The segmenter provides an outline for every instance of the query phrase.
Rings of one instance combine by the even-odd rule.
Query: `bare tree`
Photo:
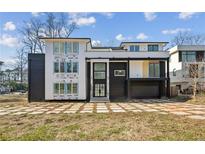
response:
[[[64,13],[60,13],[59,18],[52,13],[46,13],[47,18],[45,24],[45,30],[46,36],[54,38],[52,37],[61,37],[68,38],[73,31],[78,28],[76,24],[77,23],[71,22],[73,23],[68,23],[67,17],[66,17]]]
[[[205,44],[205,35],[199,34],[193,34],[189,32],[179,32],[173,39],[171,42],[171,46],[182,45],[196,45]]]
[[[16,65],[16,69],[18,70],[20,77],[20,82],[23,83],[23,74],[25,67],[26,69],[27,59],[27,52],[25,52],[24,48],[20,48],[22,49],[19,49],[16,51],[17,55],[15,58],[16,58],[16,62],[15,60]]]
[[[22,42],[23,44],[24,50],[28,50],[29,53],[43,53],[44,42],[39,38],[43,37],[52,37],[50,38],[59,37],[68,38],[73,31],[78,28],[76,24],[77,23],[68,23],[68,20],[65,14],[64,13],[60,13],[60,15],[58,16],[53,13],[46,13],[46,20],[44,21],[34,18],[30,19],[28,22],[24,22],[24,26],[19,30],[23,36]]]
[[[204,80],[203,82],[205,75],[205,64],[204,60],[200,62],[185,62],[184,65],[183,76],[184,76],[186,81],[188,81],[190,86],[191,86],[193,95],[193,99],[194,98],[196,97],[197,91],[203,90],[201,88],[203,85],[204,87]]]
[[[22,42],[23,44],[24,50],[28,50],[31,53],[43,52],[43,48],[44,44],[43,43],[40,39],[40,37],[44,36],[44,29],[43,24],[40,20],[34,19],[32,19],[28,22],[24,22],[24,27],[23,27],[19,30],[23,36]]]

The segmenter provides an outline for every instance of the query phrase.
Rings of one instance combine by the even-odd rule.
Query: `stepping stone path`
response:
[[[78,113],[82,114],[89,113],[115,113],[131,112],[135,113],[148,112],[153,112],[155,113],[164,115],[169,114],[173,114],[179,116],[183,116],[191,119],[200,120],[205,120],[205,105],[198,105],[190,104],[179,102],[175,102],[170,100],[160,99],[137,99],[135,100],[131,100],[131,101],[127,103],[123,102],[111,103],[78,103],[74,102],[64,103],[35,103],[27,104],[27,106],[19,105],[11,107],[9,105],[3,106],[0,107],[0,116],[10,116],[8,115],[14,116],[28,114],[28,115],[49,114],[71,114]]]

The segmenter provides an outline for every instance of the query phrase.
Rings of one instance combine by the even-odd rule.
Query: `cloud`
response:
[[[15,24],[11,21],[7,22],[4,24],[4,30],[7,31],[14,31],[16,28]]]
[[[69,21],[70,23],[74,22],[75,23],[79,26],[87,26],[92,25],[96,23],[96,21],[95,17],[92,16],[88,17],[88,13],[69,13]]]
[[[32,16],[35,17],[39,17],[40,15],[44,15],[44,13],[40,12],[31,12]]]
[[[148,36],[143,33],[140,33],[135,37],[139,40],[144,40],[148,39]]]
[[[105,16],[109,19],[113,18],[114,14],[110,12],[101,12],[100,14],[104,15]]]
[[[118,34],[115,38],[116,38],[116,40],[120,41],[124,41],[126,39],[122,34]]]
[[[102,44],[101,41],[97,40],[93,40],[92,42],[92,46],[98,47],[103,45]]]
[[[147,22],[148,21],[152,21],[157,17],[156,13],[152,12],[146,12],[145,11],[144,16]]]
[[[168,35],[171,34],[176,34],[180,32],[188,32],[192,30],[189,28],[177,28],[175,29],[167,29],[162,31],[162,34]]]
[[[179,19],[186,20],[191,19],[194,15],[198,14],[195,12],[181,12],[180,14],[179,12],[179,17],[178,15]]]
[[[10,35],[4,34],[0,37],[0,44],[6,46],[11,47],[15,47],[19,46],[19,42],[17,38]]]

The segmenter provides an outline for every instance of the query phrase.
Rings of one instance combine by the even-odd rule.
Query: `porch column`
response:
[[[130,74],[130,60],[128,60],[127,63],[127,98],[129,101],[130,97],[130,80],[129,82]]]
[[[169,58],[167,58],[167,97],[170,97],[170,82],[169,69]]]

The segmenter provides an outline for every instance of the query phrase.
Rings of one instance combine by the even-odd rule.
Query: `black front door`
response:
[[[106,73],[107,75],[106,71],[107,73],[106,68],[106,63],[100,62],[95,62],[97,63],[93,63],[93,97],[106,97]]]

